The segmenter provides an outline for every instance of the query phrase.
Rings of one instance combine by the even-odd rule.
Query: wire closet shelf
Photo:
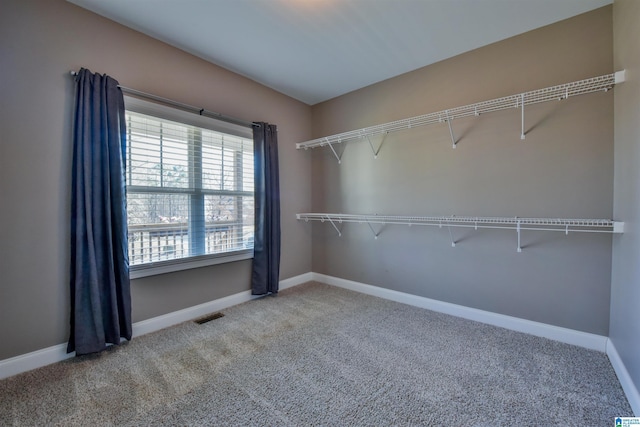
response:
[[[623,71],[527,92],[440,111],[390,122],[319,138],[295,144],[297,149],[305,149],[328,146],[333,150],[332,145],[349,140],[367,138],[371,136],[433,124],[448,122],[454,148],[457,142],[454,137],[450,122],[457,119],[519,107],[522,111],[522,129],[521,138],[524,139],[524,106],[550,101],[562,100],[571,97],[601,91],[608,91],[616,84],[624,81],[625,76]]]
[[[377,240],[380,230],[375,230],[373,225],[391,224],[413,226],[432,226],[445,227],[449,229],[452,247],[456,245],[451,234],[451,227],[458,227],[480,229],[507,229],[516,230],[518,237],[518,252],[521,252],[520,237],[520,232],[525,230],[534,231],[559,231],[567,233],[572,232],[607,233],[623,233],[624,223],[607,219],[584,219],[550,218],[496,217],[442,216],[407,216],[369,215],[324,213],[298,213],[297,220],[327,222],[331,224],[340,237],[342,232],[338,225],[344,223],[359,223],[368,225]]]

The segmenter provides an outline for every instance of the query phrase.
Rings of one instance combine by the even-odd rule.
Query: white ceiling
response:
[[[242,75],[311,105],[488,44],[610,4],[614,0],[67,0],[73,3]]]

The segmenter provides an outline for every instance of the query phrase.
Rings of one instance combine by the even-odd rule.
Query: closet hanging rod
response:
[[[425,225],[447,227],[487,228],[514,229],[518,228],[522,230],[545,231],[582,232],[623,233],[624,223],[607,219],[543,218],[505,217],[433,216],[400,216],[378,215],[341,214],[333,213],[300,213],[296,215],[297,220],[312,221],[330,221],[334,223],[357,223],[410,225]]]
[[[295,144],[297,149],[304,149],[320,147],[354,139],[408,129],[415,127],[446,122],[456,119],[514,108],[555,100],[561,100],[569,97],[601,91],[607,91],[617,84],[625,81],[625,72],[623,70],[614,73],[527,92],[440,111],[372,126],[319,138]]]
[[[162,104],[198,114],[204,116],[216,119],[230,123],[250,128],[254,126],[260,126],[258,123],[250,122],[240,119],[228,116],[201,108],[145,92],[119,85],[118,86],[122,91],[122,92],[129,95],[157,102]],[[78,72],[73,70],[69,72],[71,76],[77,76]]]

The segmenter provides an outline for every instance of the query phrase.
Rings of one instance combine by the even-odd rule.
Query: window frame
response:
[[[253,129],[251,128],[196,114],[131,96],[125,95],[125,110],[171,121],[253,140]],[[213,254],[207,254],[191,256],[166,260],[162,260],[135,265],[130,265],[129,270],[131,279],[139,278],[226,263],[252,259],[255,251],[251,248]],[[131,142],[127,141],[127,146]]]

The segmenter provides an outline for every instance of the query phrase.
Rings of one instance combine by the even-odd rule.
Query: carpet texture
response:
[[[0,381],[0,426],[22,425],[213,426],[393,425],[538,426],[566,425],[610,426],[615,416],[634,416],[606,354],[405,305],[317,283],[308,283],[281,292],[278,296],[259,299],[224,310],[225,316],[201,325],[190,321],[143,337],[100,354],[71,359]]]

